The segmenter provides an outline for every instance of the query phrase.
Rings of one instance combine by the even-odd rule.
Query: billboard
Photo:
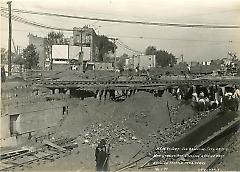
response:
[[[79,46],[60,45],[52,45],[52,56],[53,62],[61,63],[65,63],[66,61],[73,60],[71,59],[79,60],[79,54],[81,51],[81,47]],[[82,47],[83,55],[83,61],[90,61],[91,59],[91,47]]]
[[[79,56],[79,54],[81,51],[81,47],[79,46],[69,46],[69,59],[74,59],[78,60]],[[91,59],[91,48],[89,47],[82,47],[83,55],[83,61],[90,61]]]
[[[81,50],[81,47],[79,46],[69,46],[69,58],[70,60],[74,59],[78,60],[79,58],[79,54]]]
[[[68,59],[68,45],[52,45],[52,57],[53,61],[55,59]]]
[[[90,61],[91,59],[91,48],[89,47],[83,47],[83,60],[86,61]]]

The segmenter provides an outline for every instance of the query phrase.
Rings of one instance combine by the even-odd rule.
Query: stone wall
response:
[[[16,129],[17,133],[21,135],[22,134],[36,131],[57,125],[62,118],[63,112],[63,107],[68,105],[65,101],[43,101],[45,102],[40,102],[21,104],[11,104],[5,109],[7,109],[4,116],[4,114],[2,114],[1,119],[1,133],[0,138],[6,138],[11,136],[10,129],[10,116],[15,115],[19,115],[16,121]]]

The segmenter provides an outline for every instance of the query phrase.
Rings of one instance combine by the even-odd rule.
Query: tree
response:
[[[60,44],[60,45],[65,43],[64,36],[65,35],[61,32],[52,32],[48,33],[46,41],[46,47],[45,47],[48,54],[48,57],[52,56],[50,54],[52,51],[52,45],[56,44]],[[50,68],[52,69],[52,62],[51,60],[51,65],[50,65],[51,67]]]
[[[116,65],[118,69],[119,69],[121,73],[124,71],[125,61],[128,57],[129,58],[128,54],[125,53],[119,57],[117,62]]]
[[[96,39],[96,43],[98,51],[98,56],[97,61],[103,61],[105,55],[109,53],[110,52],[115,53],[114,50],[115,49],[117,48],[115,44],[113,42],[109,41],[109,38],[103,35],[99,35],[101,36],[97,36]]]
[[[168,66],[174,66],[177,62],[177,61],[174,55],[163,50],[158,50],[156,53],[156,62],[157,66],[165,67]]]
[[[1,48],[1,64],[6,64],[7,62],[7,50],[5,48]]]
[[[51,46],[55,44],[62,44],[66,43],[64,41],[64,34],[61,32],[50,32],[49,34],[48,32],[47,39],[47,43],[50,47]]]
[[[25,60],[21,55],[17,55],[13,60],[13,63],[19,65],[20,65],[20,73],[22,73],[23,65],[25,64]]]
[[[26,69],[32,69],[37,68],[37,66],[39,62],[39,55],[36,50],[36,47],[32,44],[28,45],[23,51],[23,58],[25,59],[24,61],[24,65]]]
[[[145,51],[145,54],[148,55],[156,55],[157,50],[155,46],[148,46]]]
[[[13,59],[13,63],[19,65],[24,65],[25,61],[23,57],[20,55],[19,55],[14,58]]]

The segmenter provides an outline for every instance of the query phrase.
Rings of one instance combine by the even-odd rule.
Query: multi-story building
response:
[[[40,37],[35,35],[31,34],[28,35],[29,39],[29,45],[32,44],[36,47],[36,49],[39,54],[39,65],[43,70],[45,66],[50,68],[54,66],[52,65],[59,66],[65,66],[72,60],[79,61],[80,59],[80,52],[82,52],[82,54],[83,66],[87,66],[88,63],[97,61],[97,56],[98,52],[97,45],[97,36],[93,28],[87,27],[89,26],[85,26],[81,28],[74,27],[73,30],[73,35],[68,38],[64,38],[64,43],[60,44],[61,41],[57,41],[56,44],[51,46],[51,47],[48,55],[48,51],[47,38]]]
[[[96,43],[97,39],[97,35],[94,29],[87,26],[85,26],[81,28],[75,27],[73,29],[73,36],[74,37],[70,38],[70,45],[71,43],[75,46],[90,47],[90,60],[88,61],[95,62],[97,59],[97,47]]]
[[[125,60],[125,65],[129,68],[135,68],[133,69],[139,68],[141,70],[145,70],[149,69],[153,67],[156,67],[156,59],[155,55],[135,55],[137,56],[133,56],[130,58]]]
[[[44,69],[45,66],[45,62],[47,57],[47,38],[43,38],[36,35],[30,34],[28,35],[29,41],[29,45],[32,44],[36,47],[36,51],[38,52],[39,56],[39,67],[43,69]]]

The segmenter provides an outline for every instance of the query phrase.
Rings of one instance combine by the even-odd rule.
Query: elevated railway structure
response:
[[[87,97],[93,97],[97,98],[98,97],[101,101],[102,97],[106,100],[108,98],[114,100],[123,99],[128,97],[134,94],[138,91],[147,91],[155,94],[155,96],[161,96],[164,90],[173,88],[175,89],[179,87],[190,87],[194,86],[203,87],[212,87],[216,86],[227,87],[232,87],[235,85],[240,85],[240,78],[235,77],[233,78],[216,78],[206,79],[200,78],[194,79],[176,78],[172,78],[153,80],[126,80],[122,81],[116,80],[101,81],[93,80],[82,80],[66,81],[62,80],[48,81],[50,80],[44,81],[45,80],[39,81],[35,81],[34,85],[40,88],[42,87],[50,89],[52,92],[52,94],[59,93],[66,93],[70,94],[70,97],[78,97],[82,99],[82,100]],[[187,94],[186,88],[183,94],[183,95]]]
[[[118,81],[113,81],[115,80],[107,81],[99,81],[89,80],[83,81],[85,80],[79,81],[38,81],[34,82],[35,85],[41,87],[45,87],[51,89],[64,89],[69,88],[82,89],[88,90],[105,89],[118,89],[122,90],[131,89],[163,89],[168,86],[193,85],[209,86],[218,85],[222,86],[229,85],[240,85],[240,78],[238,77],[234,78],[210,79],[171,79],[149,80],[140,80]]]

